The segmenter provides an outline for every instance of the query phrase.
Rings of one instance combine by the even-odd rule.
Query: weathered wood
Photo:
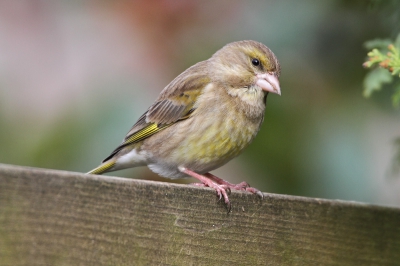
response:
[[[267,194],[263,200],[249,193],[233,192],[230,196],[233,211],[228,214],[223,204],[217,201],[214,191],[210,189],[184,185],[136,180],[12,166],[0,164],[0,265],[400,265],[400,210],[357,203]]]

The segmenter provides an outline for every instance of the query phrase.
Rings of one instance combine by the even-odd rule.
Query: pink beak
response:
[[[279,81],[277,77],[273,74],[266,73],[264,74],[258,74],[257,77],[256,85],[257,85],[263,89],[265,91],[281,95],[281,91]]]

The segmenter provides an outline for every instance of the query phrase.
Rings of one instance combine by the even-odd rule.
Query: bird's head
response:
[[[216,81],[235,89],[249,89],[263,91],[265,94],[269,92],[281,95],[281,91],[279,82],[280,68],[279,62],[273,52],[263,44],[255,41],[241,41],[231,43],[225,46],[218,51],[211,57],[210,62],[212,66],[210,69],[210,76]]]

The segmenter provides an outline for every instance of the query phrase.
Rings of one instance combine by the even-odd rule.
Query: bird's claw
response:
[[[256,194],[262,198],[263,198],[263,196],[262,192],[257,189],[250,186],[250,184],[244,181],[240,183],[236,184],[233,184],[228,182],[209,173],[207,173],[206,176],[214,182],[220,185],[227,186],[225,187],[229,188],[229,194],[231,190],[235,190],[251,192],[251,193]]]
[[[228,210],[228,214],[231,210],[231,204],[228,196],[231,192],[231,190],[237,190],[250,192],[259,196],[263,198],[262,192],[257,189],[252,187],[246,182],[242,182],[238,184],[232,184],[228,182],[209,173],[201,175],[186,168],[182,167],[181,166],[180,171],[199,180],[202,183],[194,183],[193,185],[205,187],[209,187],[215,189],[220,202],[223,198]]]
[[[229,213],[231,209],[231,205],[228,196],[231,192],[231,188],[230,187],[226,185],[221,185],[213,182],[209,184],[201,183],[192,183],[191,185],[203,187],[209,187],[215,189],[216,193],[217,193],[218,201],[221,201],[222,199],[223,198],[228,210],[228,214]]]
[[[221,185],[215,184],[215,186],[213,187],[216,191],[219,198],[218,202],[219,201],[223,200],[221,199],[223,198],[228,210],[228,214],[230,212],[231,208],[231,204],[228,197],[228,193],[229,195],[231,191],[230,188],[224,185]]]
[[[254,194],[257,194],[262,200],[263,198],[264,197],[262,192],[259,190],[255,188],[248,186],[250,187],[246,187],[245,190]]]

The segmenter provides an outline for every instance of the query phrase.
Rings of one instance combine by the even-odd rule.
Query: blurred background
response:
[[[243,154],[213,173],[232,182],[248,181],[251,185],[267,192],[335,199],[351,200],[400,207],[400,174],[393,170],[393,158],[396,152],[395,139],[400,137],[400,111],[391,106],[390,91],[378,93],[368,100],[362,97],[363,79],[367,71],[362,67],[367,51],[362,44],[369,39],[395,37],[398,32],[393,13],[387,8],[374,8],[374,1],[299,1],[294,0],[248,1],[148,1],[66,1],[11,0],[0,2],[0,163],[83,172],[87,172],[98,165],[121,141],[130,128],[170,81],[189,66],[208,58],[225,44],[234,41],[250,39],[262,42],[272,49],[280,61],[282,68],[281,80],[282,96],[269,95],[265,121],[256,139]],[[167,181],[150,172],[145,166],[113,173],[109,175]],[[195,182],[191,179],[180,182]]]

